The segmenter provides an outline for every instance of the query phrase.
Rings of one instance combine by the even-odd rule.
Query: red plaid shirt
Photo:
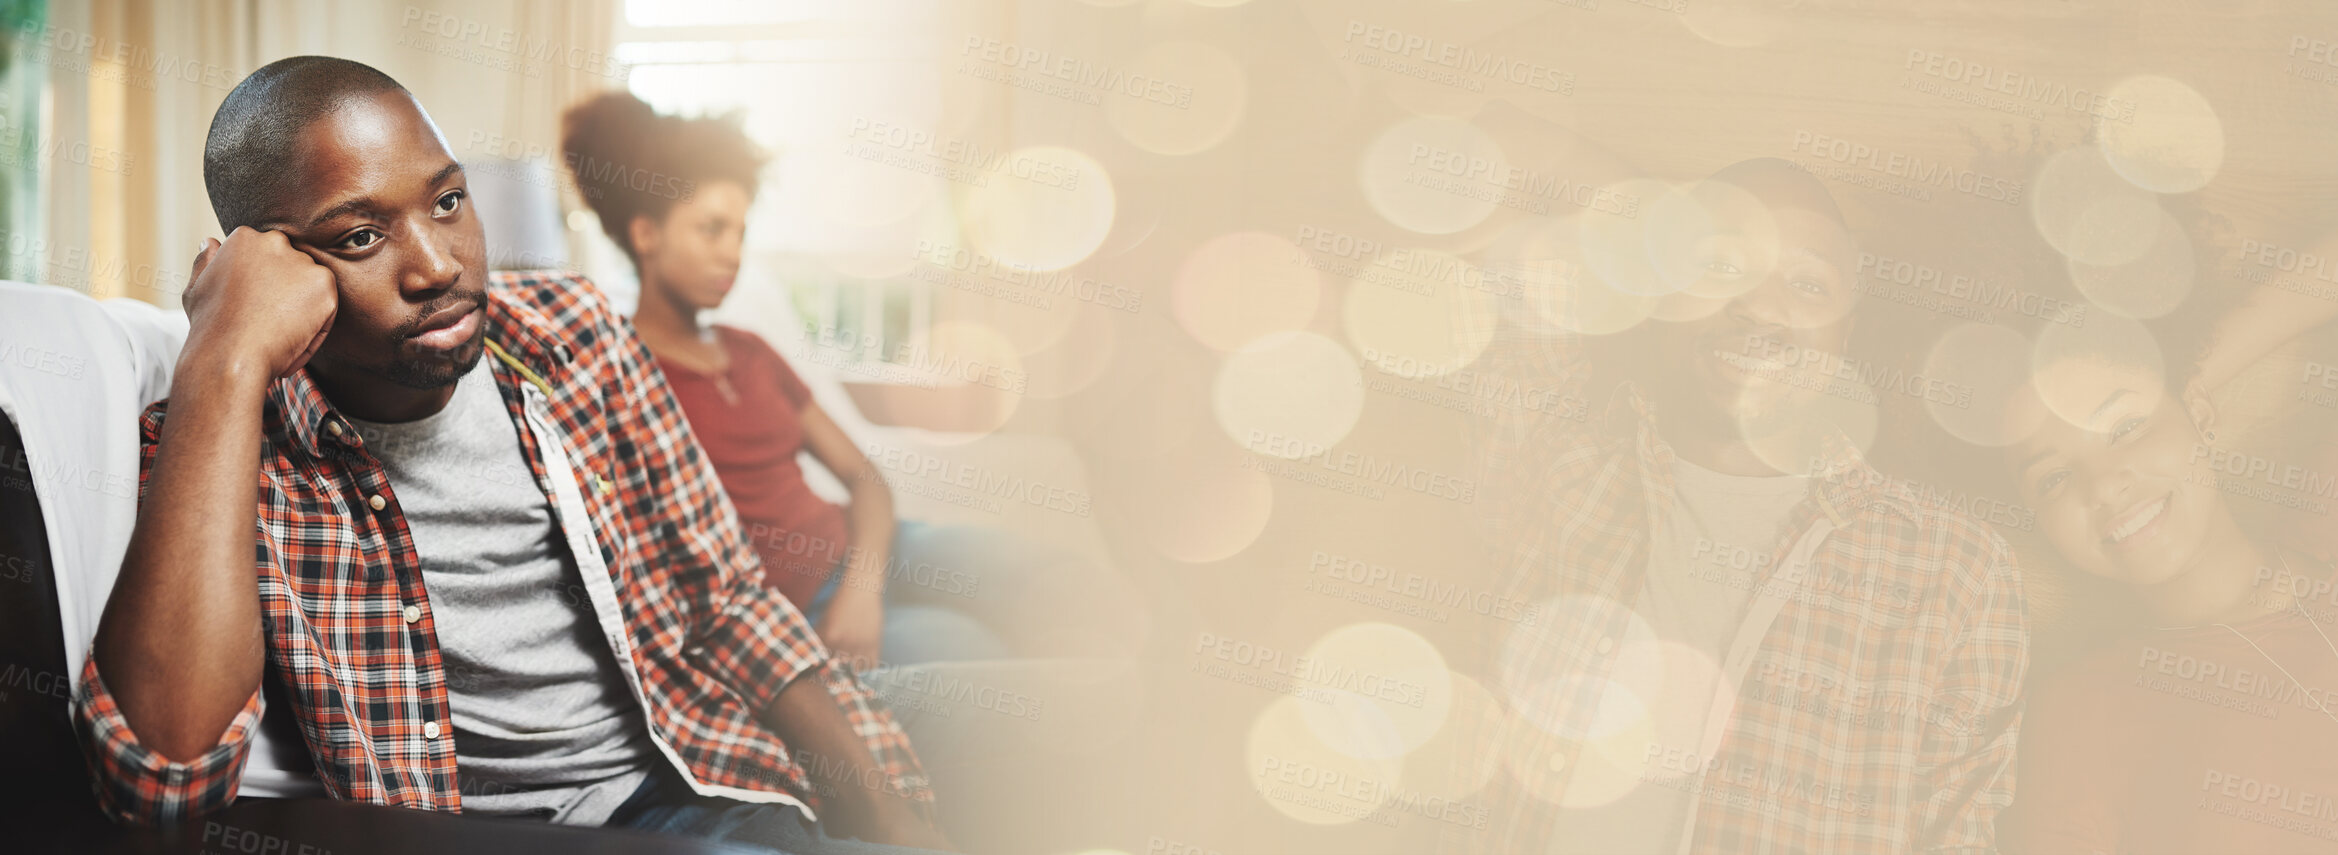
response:
[[[2012,769],[2027,642],[2021,586],[2007,545],[1987,527],[1868,467],[1846,442],[1814,450],[1813,488],[1782,525],[1783,541],[1753,575],[1754,610],[1774,598],[1775,618],[1751,641],[1740,638],[1729,656],[1742,670],[1733,685],[1724,661],[1724,697],[1707,743],[1647,752],[1630,703],[1619,704],[1611,689],[1662,690],[1648,628],[1632,613],[1644,581],[1651,524],[1673,501],[1673,450],[1657,436],[1652,407],[1626,387],[1580,422],[1556,411],[1506,413],[1475,438],[1498,517],[1491,519],[1494,569],[1507,596],[1545,605],[1546,620],[1484,638],[1481,677],[1504,704],[1503,715],[1471,737],[1473,759],[1502,764],[1485,796],[1493,822],[1484,831],[1447,833],[1448,850],[1508,853],[1547,852],[1563,806],[1603,804],[1635,786],[1689,793],[1694,806],[1682,853],[1993,851],[1995,817],[2012,799]],[[1505,325],[1481,366],[1527,386],[1560,386],[1581,402],[1589,374],[1575,335]]]
[[[703,792],[748,801],[813,804],[816,792],[804,764],[822,765],[822,758],[797,757],[755,717],[799,677],[821,680],[889,777],[888,784],[931,800],[906,738],[870,691],[826,651],[797,609],[764,585],[757,557],[741,537],[731,506],[652,357],[587,280],[562,273],[495,273],[485,313],[495,377],[534,473],[578,562],[596,616],[645,713],[651,739]],[[283,684],[324,788],[334,797],[429,810],[460,810],[456,749],[445,674],[419,560],[393,486],[362,441],[302,372],[273,385],[266,406],[255,551],[270,673]],[[139,744],[92,660],[74,706],[105,809],[122,821],[156,822],[202,814],[231,803],[264,702],[257,690],[212,750],[187,762],[174,762]],[[151,473],[167,402],[160,402],[143,418],[143,472]]]

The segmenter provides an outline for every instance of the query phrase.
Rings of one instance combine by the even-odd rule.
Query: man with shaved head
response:
[[[1506,708],[1474,741],[1469,763],[1496,765],[1486,827],[1448,834],[1451,849],[1498,853],[1991,852],[1996,814],[2011,801],[2011,767],[2027,641],[2019,581],[2007,545],[1986,527],[1871,469],[1860,452],[1879,398],[1848,346],[1858,319],[1857,244],[1832,197],[1816,179],[1784,160],[1754,160],[1730,166],[1632,223],[1605,223],[1584,233],[1634,235],[1620,246],[1584,247],[1585,259],[1540,259],[1556,270],[1543,311],[1506,311],[1488,360],[1506,380],[1591,402],[1583,420],[1555,410],[1499,414],[1479,439],[1492,502],[1491,561],[1506,596],[1538,604],[1538,620],[1489,633],[1481,676]],[[1592,311],[1633,311],[1634,328],[1593,343],[1580,331],[1618,326]]]
[[[905,737],[871,692],[825,650],[796,608],[766,587],[721,488],[649,354],[588,281],[566,273],[491,273],[462,168],[417,100],[383,73],[348,60],[300,56],[263,66],[227,96],[205,144],[204,178],[226,241],[206,240],[184,300],[192,323],[168,399],[145,413],[140,517],[74,703],[103,806],[120,821],[184,820],[232,802],[264,704],[284,703],[330,796],[404,807],[644,829],[732,840],[786,852],[901,852],[948,848],[930,823],[930,793]]]

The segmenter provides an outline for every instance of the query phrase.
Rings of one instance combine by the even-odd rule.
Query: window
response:
[[[903,23],[939,18],[939,0],[627,0],[616,33],[618,59],[631,67],[630,90],[662,112],[704,116],[744,110],[746,131],[773,156],[752,209],[735,302],[793,313],[806,341],[822,349],[820,364],[845,370],[885,362],[923,347],[933,310],[931,287],[913,276],[917,241],[955,238],[956,226],[946,190],[920,176],[868,174],[873,165],[844,155],[847,129],[935,114],[938,35]],[[603,269],[625,268],[615,248],[595,242],[614,262]]]

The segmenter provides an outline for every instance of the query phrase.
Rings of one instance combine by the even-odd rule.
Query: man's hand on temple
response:
[[[188,340],[181,368],[221,368],[250,366],[272,381],[302,368],[321,346],[337,313],[336,283],[332,273],[294,245],[284,233],[239,227],[223,242],[209,238],[195,260],[189,287],[181,297],[190,322]]]

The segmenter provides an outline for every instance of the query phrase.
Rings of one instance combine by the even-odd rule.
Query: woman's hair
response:
[[[563,116],[562,143],[564,160],[584,201],[597,214],[604,232],[638,263],[630,237],[630,223],[638,216],[661,222],[677,201],[688,198],[702,182],[727,181],[741,185],[751,199],[758,189],[758,175],[767,157],[741,130],[738,114],[691,118],[663,115],[631,93],[611,90],[571,106]]]

